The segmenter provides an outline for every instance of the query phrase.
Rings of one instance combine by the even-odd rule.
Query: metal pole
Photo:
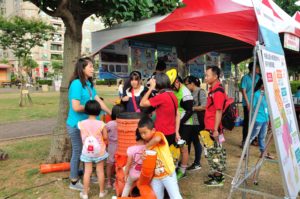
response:
[[[253,107],[252,109],[253,99],[254,92],[255,82],[256,84],[255,79],[256,75],[255,73],[257,58],[256,51],[257,53],[257,46],[255,46],[253,50],[253,58],[254,56],[252,71],[252,80],[251,95],[249,111],[249,119],[248,126],[250,126],[250,124],[252,121],[252,115]],[[248,158],[249,152],[248,147],[246,147],[247,151],[246,149],[245,166],[245,171],[244,173],[246,177],[248,170]],[[251,134],[252,130],[253,129],[248,128],[248,135]],[[244,193],[243,192],[242,198],[244,199],[246,198],[246,194]],[[246,185],[244,182],[244,189]],[[254,117],[253,119],[255,119]]]
[[[239,176],[241,172],[241,169],[244,157],[245,157],[246,153],[248,153],[250,138],[251,135],[248,130],[248,133],[244,146],[241,157],[240,158],[237,169],[236,173],[233,180],[231,184],[233,184],[232,185],[228,199],[230,199],[232,195],[233,191],[233,189],[235,189],[238,187],[236,186],[239,180]],[[254,113],[253,118],[249,127],[250,132],[252,132],[254,126],[258,111],[259,108],[264,94],[264,91],[261,91],[261,94],[257,103],[257,106]],[[245,172],[244,178],[247,174]],[[244,166],[249,166],[247,165],[246,165]]]

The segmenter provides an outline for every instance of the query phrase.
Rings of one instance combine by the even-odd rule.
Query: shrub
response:
[[[113,79],[107,80],[109,79],[104,79],[106,80],[96,80],[96,85],[110,85],[108,84],[112,85],[115,85],[117,82],[117,80]]]
[[[292,93],[296,93],[297,89],[300,85],[300,81],[290,81],[291,89]]]
[[[40,85],[47,85],[51,86],[52,84],[52,80],[37,80],[37,83]]]

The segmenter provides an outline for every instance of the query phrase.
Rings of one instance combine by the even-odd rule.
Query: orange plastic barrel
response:
[[[49,164],[44,164],[40,165],[40,172],[43,174],[52,172],[61,171],[69,171],[70,169],[70,163],[68,162],[63,162],[65,163]]]
[[[141,115],[140,113],[132,113],[126,112],[118,115],[117,120],[116,118],[117,123],[118,139],[118,145],[115,157],[116,180],[115,187],[116,191],[116,195],[119,196],[121,195],[125,184],[124,176],[124,172],[123,168],[126,164],[127,158],[127,148],[136,144],[136,131]]]
[[[127,113],[123,113],[119,114],[117,120],[116,118],[117,123],[118,139],[118,146],[117,151],[116,153],[120,155],[127,155],[127,148],[131,146],[136,144],[136,131],[141,115],[140,113],[133,113],[125,112]]]

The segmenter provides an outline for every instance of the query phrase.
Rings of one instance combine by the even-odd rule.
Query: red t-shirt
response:
[[[166,91],[166,92],[157,95],[152,98],[149,99],[151,106],[156,108],[156,114],[155,127],[157,131],[161,131],[165,135],[170,135],[175,133],[176,119],[176,114],[175,114],[178,107],[178,102],[176,97],[173,92]],[[176,110],[174,110],[174,109],[174,104],[176,108]]]
[[[210,130],[214,130],[215,120],[216,110],[222,110],[223,108],[224,102],[226,98],[226,97],[225,93],[218,91],[212,94],[209,94],[215,90],[219,87],[221,83],[219,81],[214,87],[209,89],[209,93],[208,94],[206,108],[204,121],[205,125],[205,129]],[[214,103],[213,104],[213,105],[210,104]],[[213,97],[213,102],[212,100]]]

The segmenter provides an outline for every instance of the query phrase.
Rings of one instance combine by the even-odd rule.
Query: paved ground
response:
[[[16,138],[30,137],[33,136],[50,134],[55,126],[56,122],[56,118],[51,118],[49,119],[36,120],[30,121],[16,122],[4,124],[0,124],[0,141],[8,140]]]

